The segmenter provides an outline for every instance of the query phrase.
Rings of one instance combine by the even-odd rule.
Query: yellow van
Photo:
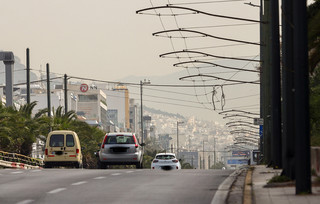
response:
[[[67,166],[71,167],[82,168],[83,165],[82,160],[82,156],[80,142],[78,136],[74,131],[64,130],[59,130],[57,131],[53,131],[49,133],[46,142],[45,150],[44,165],[45,168],[49,168],[63,166]]]

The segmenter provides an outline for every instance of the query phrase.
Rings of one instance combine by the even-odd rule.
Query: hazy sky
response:
[[[127,76],[139,76],[149,78],[167,75],[182,70],[186,71],[181,77],[190,74],[209,73],[213,72],[196,69],[173,68],[174,63],[191,60],[189,59],[161,59],[158,55],[175,50],[191,49],[221,56],[242,57],[259,59],[259,46],[251,45],[240,45],[234,42],[223,41],[211,38],[191,38],[183,39],[156,37],[152,36],[152,33],[168,29],[187,28],[222,37],[254,42],[259,42],[259,24],[230,20],[200,15],[183,15],[174,17],[143,15],[136,14],[137,10],[149,7],[168,4],[182,4],[176,6],[183,6],[197,9],[211,13],[259,20],[259,8],[243,4],[248,1],[239,1],[227,2],[223,0],[210,1],[196,0],[96,0],[0,0],[1,5],[0,20],[1,33],[0,42],[0,50],[11,51],[25,64],[25,49],[30,47],[31,57],[31,69],[36,70],[45,70],[45,64],[50,62],[50,70],[54,73],[105,80],[115,81],[125,78],[129,81],[138,83],[140,81],[130,81]],[[259,86],[255,85],[240,89],[227,89],[229,98],[243,97],[254,94],[255,98],[248,98],[248,101],[234,99],[229,108],[254,104],[254,108],[242,109],[258,112]],[[189,112],[202,118],[215,120],[217,114],[207,110],[191,109],[173,106],[167,107],[153,105],[165,111]],[[188,89],[188,93],[195,95],[191,100],[197,101],[210,102],[212,87],[204,89]],[[216,76],[241,80],[257,80],[259,75],[248,73],[241,74],[233,72],[226,75],[217,74]],[[242,67],[248,69],[254,69],[256,63],[220,62],[228,65]],[[213,84],[212,79],[208,82],[198,78],[196,82],[188,81],[182,84]],[[175,32],[175,36],[194,37],[195,34]],[[166,9],[160,12],[166,14],[176,11]],[[254,4],[259,4],[259,0],[250,0]],[[215,72],[231,71],[224,69],[220,69]],[[166,84],[166,79],[156,82]],[[229,26],[235,24],[247,24],[240,26]],[[192,4],[197,2],[207,2],[200,4]],[[222,84],[219,80],[216,84]],[[180,98],[176,93],[176,98]]]

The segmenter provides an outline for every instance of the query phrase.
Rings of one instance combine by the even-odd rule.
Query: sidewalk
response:
[[[251,182],[246,186],[244,194],[249,191],[250,196],[244,197],[244,204],[248,204],[252,203],[257,204],[301,204],[320,204],[320,185],[314,185],[313,183],[312,190],[312,195],[295,195],[295,186],[293,183],[286,185],[276,185],[276,187],[266,187],[267,182],[275,175],[280,175],[282,170],[275,169],[271,168],[268,168],[263,165],[255,165],[251,177]],[[250,175],[246,176],[250,179]],[[247,172],[250,174],[250,171]]]

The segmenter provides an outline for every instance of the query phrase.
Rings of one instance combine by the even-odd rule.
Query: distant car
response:
[[[176,157],[175,154],[171,153],[158,153],[153,160],[151,165],[151,169],[168,170],[181,169],[181,165],[179,161]]]
[[[96,153],[98,157],[98,168],[104,169],[111,165],[134,165],[138,168],[143,168],[143,151],[142,147],[145,144],[139,144],[136,137],[134,133],[107,133],[104,138],[99,151]]]

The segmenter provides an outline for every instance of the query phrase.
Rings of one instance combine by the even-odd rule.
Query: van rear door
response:
[[[65,139],[64,134],[52,134],[50,138],[48,152],[48,157],[54,158],[54,160],[59,160],[64,159],[64,153],[65,145],[64,147]]]
[[[66,134],[66,139],[65,152],[65,156],[66,160],[75,159],[76,159],[76,158],[79,153],[79,149],[77,149],[76,144],[75,138],[73,134]]]

